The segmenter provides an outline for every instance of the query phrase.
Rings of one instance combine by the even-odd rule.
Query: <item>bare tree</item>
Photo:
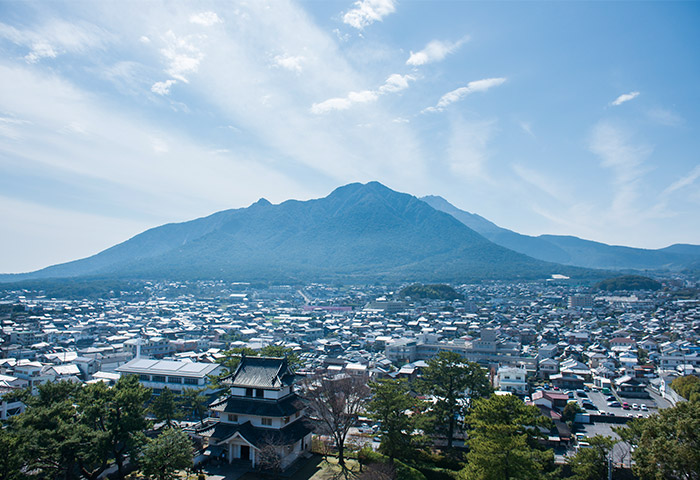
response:
[[[344,375],[339,375],[334,377],[316,377],[309,380],[305,386],[305,396],[310,409],[311,417],[315,420],[319,433],[329,436],[338,452],[338,463],[342,469],[346,471],[345,459],[344,455],[346,438],[350,429],[357,421],[358,416],[362,411],[370,391],[365,377],[359,377]]]

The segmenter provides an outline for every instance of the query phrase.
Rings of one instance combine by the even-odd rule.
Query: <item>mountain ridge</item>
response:
[[[3,282],[42,278],[100,276],[119,278],[180,279],[212,279],[299,281],[339,280],[344,281],[403,281],[414,280],[455,282],[488,279],[544,279],[555,273],[585,277],[598,277],[601,273],[543,262],[496,245],[449,214],[437,210],[412,195],[396,192],[377,182],[364,184],[354,183],[336,188],[326,197],[304,201],[290,200],[274,205],[263,199],[246,208],[226,210],[186,222],[164,225],[150,229],[93,256],[25,274],[0,277]]]
[[[569,235],[557,235],[545,234],[537,236],[524,235],[501,227],[476,214],[459,209],[440,196],[426,196],[421,199],[436,209],[449,214],[496,244],[540,260],[585,268],[623,270],[627,269],[638,270],[666,270],[677,271],[690,268],[700,260],[700,245],[676,244],[660,249],[646,249],[606,244]]]

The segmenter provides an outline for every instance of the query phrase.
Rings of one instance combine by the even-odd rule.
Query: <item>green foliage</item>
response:
[[[540,434],[539,427],[551,427],[551,421],[541,415],[537,407],[526,405],[515,396],[507,395],[476,400],[466,422],[470,425],[468,445],[470,450],[467,456],[468,464],[460,473],[460,478],[467,480],[498,480],[507,479],[514,480],[539,479],[544,471],[553,467],[554,456],[552,450],[542,450],[536,441]]]
[[[454,433],[457,426],[458,417],[462,417],[468,412],[465,394],[472,398],[481,398],[491,394],[492,390],[485,372],[478,364],[466,361],[462,356],[454,352],[442,351],[428,361],[428,366],[424,371],[418,386],[422,392],[435,396],[437,400],[430,413],[433,421],[434,430],[445,433],[447,437],[448,448],[452,447]]]
[[[166,386],[159,395],[154,396],[149,407],[149,412],[153,414],[158,421],[165,421],[167,426],[172,426],[172,421],[180,418],[182,414],[174,393]]]
[[[185,388],[177,400],[178,405],[182,412],[188,417],[193,417],[198,419],[202,422],[208,410],[209,398],[205,395],[203,393],[206,389]]]
[[[453,287],[445,284],[434,284],[430,285],[414,284],[402,289],[398,294],[399,298],[410,297],[413,299],[450,300],[461,299],[464,297],[456,291]]]
[[[582,408],[579,406],[578,402],[574,401],[569,401],[565,407],[562,413],[562,421],[566,422],[570,425],[572,424],[577,414],[583,412]]]
[[[394,466],[395,478],[403,480],[426,480],[426,477],[418,470],[399,460],[390,458],[378,452],[375,452],[368,448],[364,448],[359,453],[358,458],[363,465],[380,464],[391,464]]]
[[[674,407],[662,410],[657,414],[645,418],[632,420],[627,426],[615,429],[616,433],[625,441],[637,447],[632,454],[634,473],[642,480],[683,479],[697,479],[700,471],[700,401],[681,402]]]
[[[579,449],[575,456],[569,459],[569,464],[572,471],[571,480],[607,480],[608,476],[608,457],[615,443],[613,439],[607,436],[597,435],[587,440],[591,447]]]
[[[596,284],[595,287],[600,290],[610,291],[629,290],[651,290],[655,291],[662,288],[662,284],[657,281],[647,277],[635,275],[626,275],[604,280]]]
[[[675,378],[671,383],[671,388],[684,398],[689,400],[693,394],[700,394],[700,378],[691,374],[686,376]]]
[[[138,463],[146,477],[158,480],[173,480],[178,478],[178,471],[191,467],[193,463],[193,446],[187,434],[181,430],[173,428],[167,428],[156,438],[148,441],[144,448]]]
[[[400,458],[409,456],[412,449],[415,418],[412,414],[418,409],[418,402],[410,395],[407,383],[403,380],[387,379],[369,383],[372,394],[372,398],[366,408],[372,418],[380,422],[381,437],[380,450],[391,458]]]
[[[26,472],[27,478],[61,478],[65,480],[83,478],[94,480],[107,468],[111,459],[117,463],[118,475],[123,476],[124,459],[129,455],[133,457],[138,454],[148,422],[143,418],[145,401],[150,397],[150,390],[141,386],[136,377],[126,376],[121,378],[112,389],[101,383],[82,386],[68,382],[47,383],[38,387],[37,395],[24,398],[26,409],[24,413],[11,418],[1,438],[3,450],[12,448],[13,454],[3,455],[0,468]],[[1,478],[18,478],[14,473]]]

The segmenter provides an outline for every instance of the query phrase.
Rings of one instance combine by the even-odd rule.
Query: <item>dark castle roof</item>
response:
[[[231,424],[219,422],[214,425],[211,429],[200,433],[211,438],[214,442],[220,442],[225,440],[238,433],[255,447],[260,448],[266,444],[271,444],[286,445],[295,443],[312,431],[304,420],[297,420],[279,430],[267,428],[254,427],[249,421],[242,424]]]
[[[264,357],[255,357],[243,356],[235,372],[223,381],[226,385],[248,388],[279,388],[291,385],[295,382],[295,375],[290,368],[286,358]]]
[[[296,394],[292,394],[278,401],[272,400],[263,400],[255,398],[232,396],[225,397],[218,400],[211,404],[210,408],[214,411],[243,415],[253,415],[271,417],[285,417],[294,415],[296,412],[303,408],[302,402]]]

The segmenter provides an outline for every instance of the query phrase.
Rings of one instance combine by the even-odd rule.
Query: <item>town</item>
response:
[[[364,386],[394,379],[409,385],[419,382],[433,360],[448,351],[481,368],[496,396],[513,396],[525,405],[534,405],[550,423],[542,442],[554,450],[557,463],[564,464],[598,434],[619,440],[615,428],[631,420],[657,414],[686,400],[671,387],[675,379],[700,375],[700,304],[697,280],[679,276],[663,280],[663,289],[607,292],[555,278],[540,282],[491,282],[455,286],[456,299],[414,298],[400,295],[401,288],[381,286],[286,285],[270,286],[220,282],[146,282],[110,298],[76,299],[49,298],[40,291],[8,291],[0,304],[2,331],[0,389],[3,399],[0,412],[3,422],[24,412],[26,404],[11,393],[23,390],[36,394],[43,384],[67,381],[79,385],[116,385],[122,376],[133,375],[157,397],[168,390],[178,396],[188,389],[198,389],[207,399],[207,412],[177,422],[198,443],[194,464],[229,464],[252,472],[264,462],[260,433],[274,428],[284,440],[278,467],[282,471],[303,463],[324,441],[333,448],[333,438],[301,421],[314,414],[314,407],[302,401],[302,385],[310,379],[353,379]],[[347,430],[347,443],[376,450],[382,442],[381,422],[360,408]],[[432,433],[430,443],[434,448],[464,448],[468,433],[458,426],[448,434]],[[621,470],[632,468],[631,446],[620,440],[610,452],[611,465]],[[226,370],[232,352],[242,353],[234,366]],[[223,386],[229,396],[220,396]]]

